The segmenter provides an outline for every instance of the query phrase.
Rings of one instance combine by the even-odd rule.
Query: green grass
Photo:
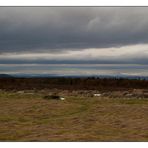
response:
[[[46,95],[40,92],[32,94],[19,93],[12,92],[8,92],[0,91],[0,141],[148,141],[148,99],[124,98],[93,97],[73,96],[63,96],[67,99],[65,101],[57,100],[46,100],[42,98]]]

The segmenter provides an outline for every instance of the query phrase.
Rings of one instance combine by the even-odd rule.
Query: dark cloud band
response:
[[[123,46],[127,45],[143,43],[148,43],[148,7],[141,8],[143,7],[0,7],[0,52],[20,52],[24,51],[28,52],[32,51],[33,52],[39,51],[37,52],[59,52],[67,50],[82,50],[88,48],[103,48]]]

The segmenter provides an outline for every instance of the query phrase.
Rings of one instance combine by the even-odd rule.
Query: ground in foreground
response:
[[[30,93],[18,92],[4,91],[0,91],[0,141],[148,141],[148,99],[144,98],[143,99],[137,98],[110,98],[106,96],[102,97],[94,97],[88,96],[88,97],[76,95],[65,95],[66,100],[63,101],[59,100],[48,100],[44,99],[44,93],[40,92]]]

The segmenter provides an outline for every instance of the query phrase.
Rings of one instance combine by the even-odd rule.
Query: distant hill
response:
[[[12,78],[14,77],[8,74],[0,74],[0,78]]]

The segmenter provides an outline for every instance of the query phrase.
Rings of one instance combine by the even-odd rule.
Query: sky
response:
[[[50,73],[49,65],[52,64],[78,64],[119,64],[117,65],[128,64],[147,65],[148,63],[148,7],[0,7],[0,73],[30,72],[41,72]],[[48,65],[45,71],[40,67]],[[33,68],[35,64],[36,66],[36,70]],[[31,66],[32,71],[30,69]]]

